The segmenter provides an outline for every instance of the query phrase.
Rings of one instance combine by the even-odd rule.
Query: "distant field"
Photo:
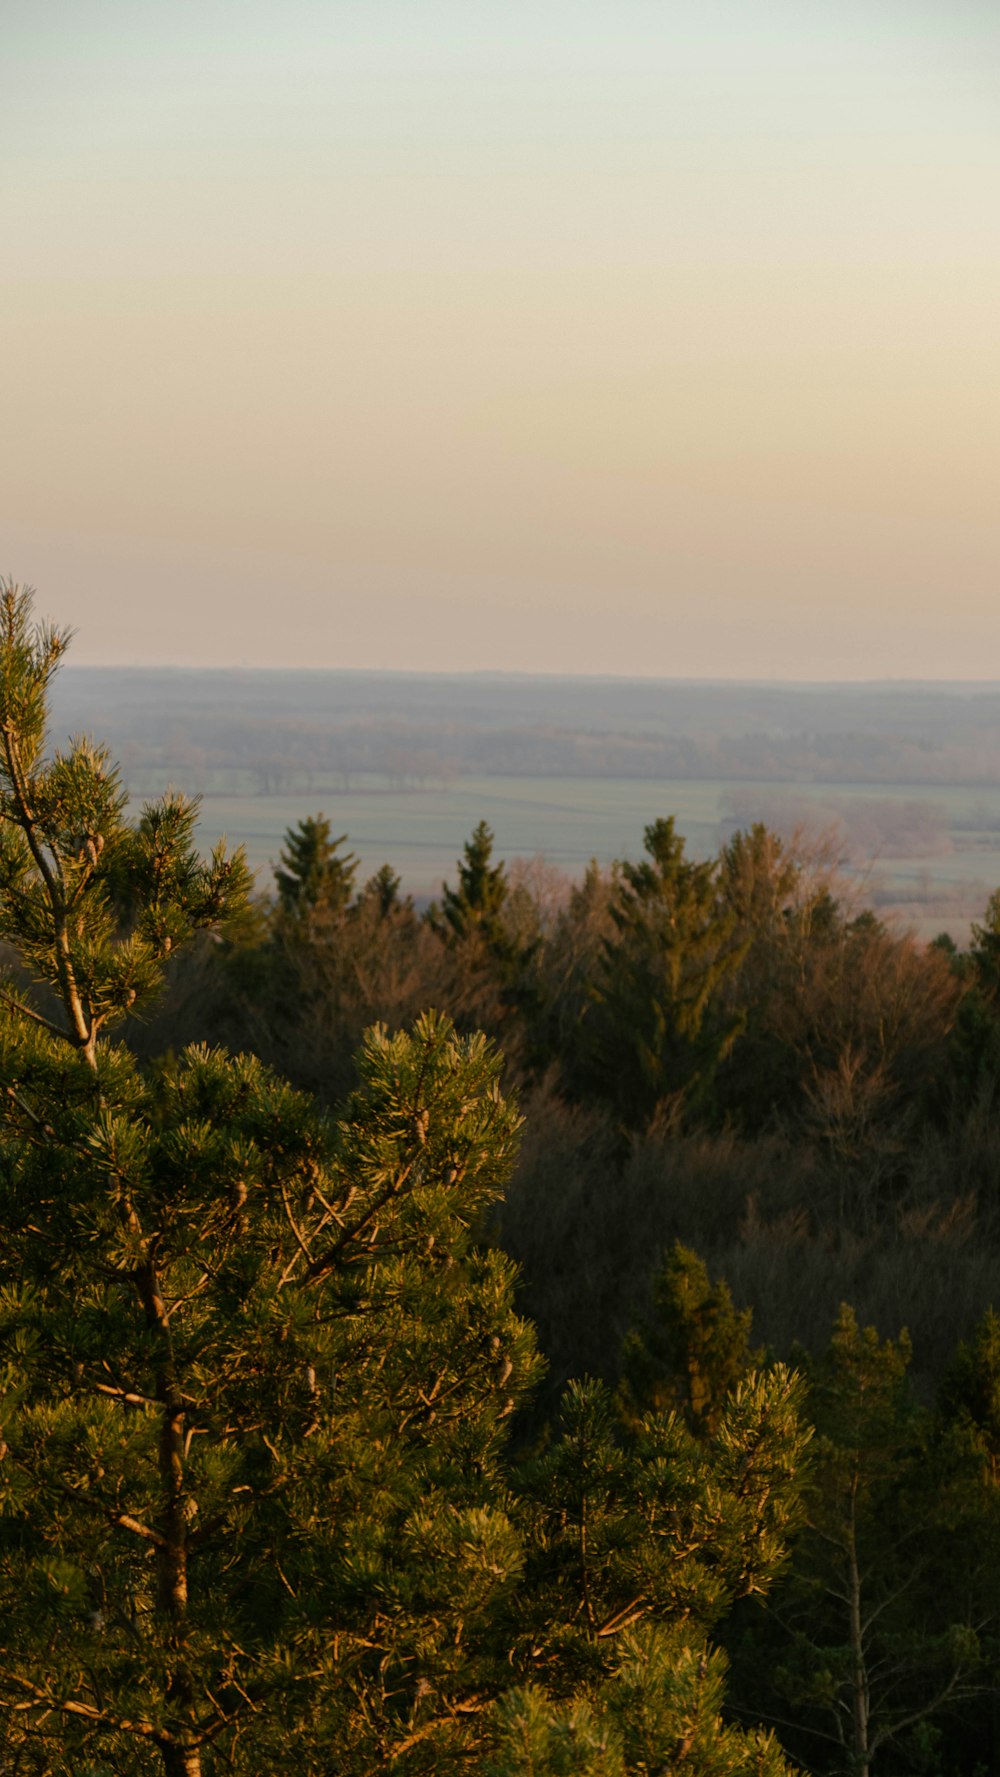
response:
[[[359,856],[363,875],[388,860],[400,874],[407,890],[422,898],[439,893],[442,880],[452,877],[465,839],[481,818],[495,830],[498,853],[506,858],[538,856],[576,876],[592,857],[604,862],[641,853],[643,826],[660,815],[674,814],[693,856],[712,854],[733,828],[759,818],[784,828],[806,819],[816,830],[836,829],[849,874],[864,879],[864,897],[927,936],[946,928],[961,940],[1000,880],[1000,787],[897,784],[860,785],[704,780],[484,776],[459,778],[448,787],[409,791],[363,786],[347,792],[328,782],[294,795],[246,795],[208,782],[199,831],[207,848],[221,832],[245,848],[262,887],[267,887],[287,828],[309,814],[323,811]],[[147,795],[163,786],[146,770],[132,788]],[[880,823],[890,829],[890,842],[879,844]]]

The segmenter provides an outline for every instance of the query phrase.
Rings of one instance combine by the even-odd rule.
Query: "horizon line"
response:
[[[907,689],[1000,691],[1000,678],[883,676],[869,678],[743,677],[735,675],[664,675],[618,672],[556,671],[545,669],[459,668],[427,668],[245,664],[186,664],[174,662],[83,662],[68,660],[60,664],[60,672],[168,673],[243,675],[379,678],[468,681],[476,680],[680,686],[707,688],[794,689]]]

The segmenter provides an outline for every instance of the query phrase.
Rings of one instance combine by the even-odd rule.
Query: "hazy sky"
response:
[[[4,0],[0,22],[0,316],[0,569],[37,585],[44,611],[77,627],[76,661],[512,669],[710,676],[997,678],[1000,665],[1000,7],[984,0],[332,0]]]

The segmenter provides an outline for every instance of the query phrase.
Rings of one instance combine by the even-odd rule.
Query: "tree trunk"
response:
[[[849,1528],[848,1564],[851,1664],[852,1750],[855,1769],[860,1777],[869,1777],[870,1763],[869,1734],[869,1688],[864,1653],[861,1608],[861,1584],[857,1556],[856,1523],[854,1490],[852,1486]]]
[[[169,1627],[176,1661],[166,1688],[175,1743],[162,1746],[166,1777],[201,1777],[201,1748],[185,1743],[195,1716],[192,1677],[185,1662],[184,1629],[188,1604],[188,1522],[185,1477],[185,1412],[172,1354],[169,1320],[154,1266],[148,1261],[140,1277],[140,1291],[146,1310],[147,1324],[159,1334],[163,1348],[157,1374],[157,1391],[163,1406],[158,1450],[162,1502],[157,1524],[162,1539],[157,1548],[157,1604]]]
[[[201,1777],[202,1766],[200,1748],[179,1746],[163,1746],[163,1758],[165,1777]]]
[[[187,1527],[184,1490],[184,1411],[171,1376],[167,1385],[172,1396],[165,1408],[161,1427],[160,1450],[160,1472],[163,1491],[159,1527],[164,1540],[158,1551],[158,1590],[160,1607],[175,1627],[181,1625],[186,1615],[188,1598],[187,1585]]]

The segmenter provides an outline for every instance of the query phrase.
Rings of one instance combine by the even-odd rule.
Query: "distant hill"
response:
[[[235,772],[250,794],[284,794],[305,773],[335,773],[349,789],[352,777],[380,777],[398,788],[447,781],[459,775],[712,778],[841,784],[982,784],[1000,781],[1000,684],[770,684],[488,675],[413,675],[358,672],[66,667],[57,680],[53,702],[53,736],[92,730],[108,740],[130,776],[167,770],[184,782]]]

